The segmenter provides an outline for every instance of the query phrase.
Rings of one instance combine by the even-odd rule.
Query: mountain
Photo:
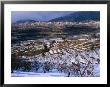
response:
[[[27,19],[25,20],[19,20],[15,22],[18,23],[26,23],[24,22],[30,23],[37,22],[35,20]]]
[[[68,15],[60,17],[50,20],[52,22],[58,22],[56,21],[63,22],[61,21],[66,22],[64,21],[74,22],[87,21],[89,20],[100,21],[100,12],[98,11],[81,11],[73,13],[72,13]]]

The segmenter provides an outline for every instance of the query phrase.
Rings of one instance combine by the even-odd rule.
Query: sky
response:
[[[15,22],[20,20],[31,19],[39,21],[48,21],[55,18],[67,15],[75,12],[73,11],[12,11],[11,14],[11,18],[12,22]]]

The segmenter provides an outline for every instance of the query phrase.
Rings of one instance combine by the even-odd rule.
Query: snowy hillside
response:
[[[53,77],[51,76],[60,77],[64,76],[69,77],[95,77],[100,76],[100,42],[99,38],[91,38],[90,40],[90,36],[85,35],[88,37],[86,38],[80,39],[82,38],[80,35],[80,38],[76,40],[75,39],[71,40],[67,39],[68,40],[59,39],[55,41],[50,39],[51,40],[40,40],[44,42],[35,41],[31,41],[23,42],[21,44],[17,45],[14,46],[12,50],[12,76],[48,76]]]

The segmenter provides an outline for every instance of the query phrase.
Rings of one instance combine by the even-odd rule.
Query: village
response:
[[[13,30],[16,29],[26,29],[39,28],[50,28],[59,29],[63,29],[69,27],[73,27],[86,28],[94,28],[99,29],[100,27],[100,21],[96,21],[90,20],[92,21],[77,22],[47,22],[49,21],[45,22],[40,21],[32,22],[33,23],[29,22],[19,23],[12,24],[12,28]]]

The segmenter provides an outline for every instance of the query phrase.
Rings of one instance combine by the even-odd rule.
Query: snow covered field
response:
[[[12,77],[67,77],[68,76],[67,73],[63,73],[56,71],[58,70],[53,70],[53,72],[44,73],[34,72],[27,72],[19,71],[15,71],[12,73],[11,74]],[[100,75],[100,64],[96,65],[98,64],[94,64],[94,68],[93,73],[94,77],[99,77]],[[70,76],[72,77],[76,77],[78,76],[72,75]]]
[[[68,76],[64,73],[42,73],[28,72],[22,72],[18,71],[18,72],[11,73],[13,74],[10,76],[15,77],[64,77]]]

